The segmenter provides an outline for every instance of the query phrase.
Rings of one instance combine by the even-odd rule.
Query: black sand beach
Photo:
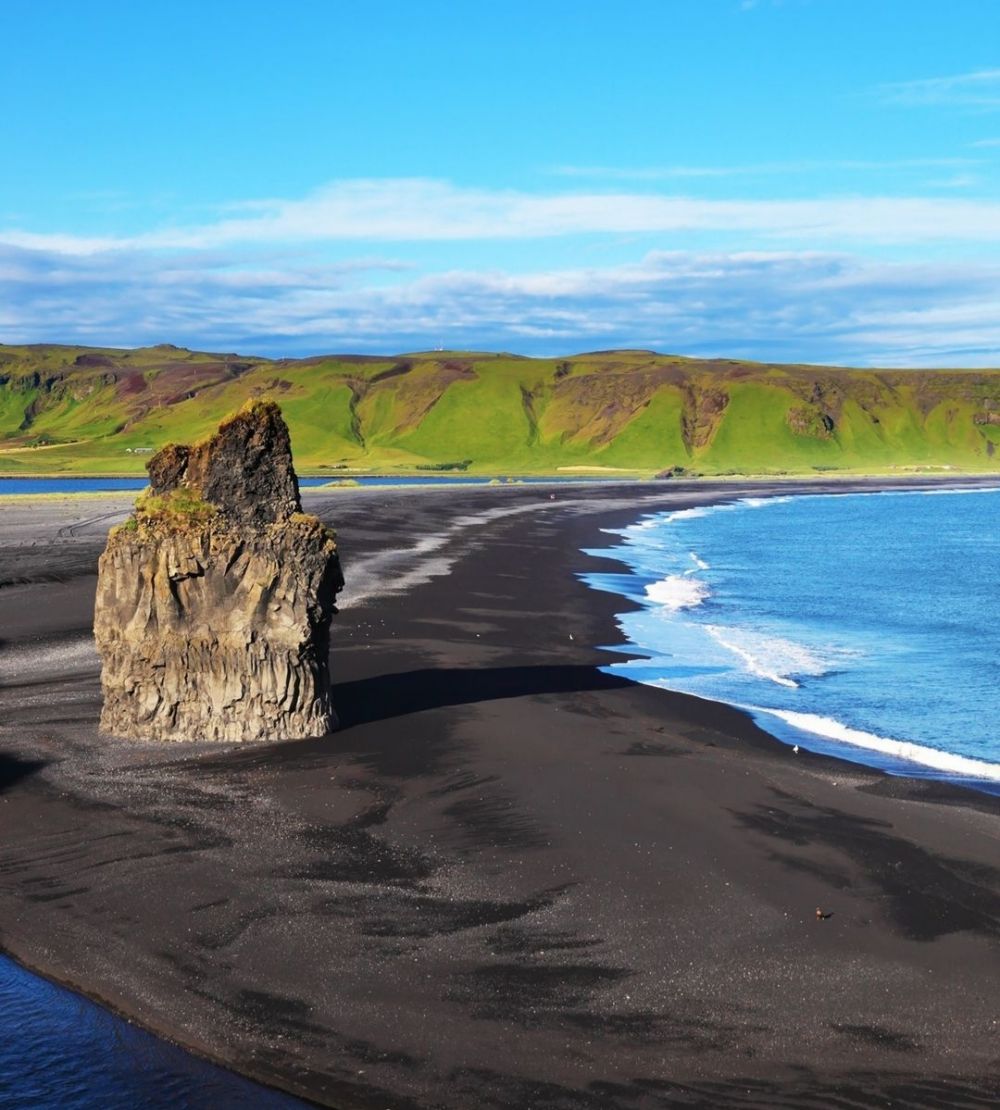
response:
[[[341,730],[325,739],[273,746],[137,745],[98,738],[99,672],[89,637],[97,560],[108,524],[125,513],[132,497],[0,505],[0,945],[19,960],[106,1003],[160,1033],[251,1076],[341,1110],[398,1108],[907,1107],[994,1107],[1000,1099],[1000,799],[789,750],[735,710],[602,675],[622,601],[587,589],[575,575],[602,566],[579,549],[603,545],[600,531],[654,509],[766,491],[766,486],[655,485],[547,488],[346,490],[308,496],[306,506],[337,526],[348,587],[334,623],[332,665]]]

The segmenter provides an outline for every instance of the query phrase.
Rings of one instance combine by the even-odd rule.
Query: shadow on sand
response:
[[[523,666],[477,669],[453,668],[422,669],[334,684],[331,696],[340,722],[340,732],[353,727],[438,708],[473,704],[495,700],[531,696],[614,690],[634,685],[629,680],[605,674],[592,665],[572,664],[545,666]]]
[[[45,761],[29,760],[24,760],[8,754],[0,753],[0,793],[3,793],[24,779],[34,774],[46,765]]]
[[[477,669],[457,668],[428,668],[380,675],[332,684],[331,697],[339,721],[336,731],[323,737],[258,745],[237,745],[235,749],[182,764],[201,775],[213,770],[231,773],[232,769],[276,764],[307,766],[335,755],[348,755],[382,776],[405,777],[435,773],[453,759],[460,741],[437,721],[422,730],[415,725],[402,735],[398,729],[373,729],[366,732],[351,732],[361,726],[403,718],[423,711],[522,697],[614,690],[632,686],[630,681],[603,673],[591,664],[520,666]]]

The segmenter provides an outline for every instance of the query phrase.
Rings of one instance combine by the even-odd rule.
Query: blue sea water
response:
[[[626,642],[615,649],[640,656],[605,668],[633,680],[747,708],[763,727],[786,741],[898,773],[963,781],[1000,794],[1000,490],[938,490],[740,499],[732,503],[650,515],[613,535],[612,546],[587,553],[616,559],[627,568],[621,573],[594,572],[584,577],[591,586],[625,596],[639,607],[617,617]]]
[[[262,1110],[295,1110],[307,1104],[204,1061],[136,1027],[74,993],[30,973],[6,957],[0,956],[0,1109],[52,1108],[64,1110],[233,1110],[250,1106]]]

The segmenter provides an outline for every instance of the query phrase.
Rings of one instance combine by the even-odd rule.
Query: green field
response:
[[[476,352],[437,352],[387,357],[340,356],[285,361],[194,352],[170,346],[126,350],[48,345],[0,346],[0,475],[142,473],[150,453],[169,442],[189,442],[205,435],[249,397],[270,397],[280,404],[290,425],[297,464],[301,471],[346,478],[355,472],[432,473],[464,472],[488,475],[601,473],[649,476],[668,471],[702,474],[890,473],[909,470],[1000,471],[1000,370],[869,370],[690,359],[641,351],[601,352],[559,359],[534,359]]]

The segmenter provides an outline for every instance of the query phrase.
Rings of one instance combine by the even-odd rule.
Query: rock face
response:
[[[343,584],[333,533],[316,518],[302,513],[287,428],[276,405],[258,400],[225,422],[211,439],[194,447],[168,445],[149,461],[150,492],[137,501],[133,517],[112,532],[100,561],[94,631],[102,666],[102,730],[116,736],[146,740],[272,741],[324,735],[336,724],[329,694],[328,658],[329,628],[336,593]]]

